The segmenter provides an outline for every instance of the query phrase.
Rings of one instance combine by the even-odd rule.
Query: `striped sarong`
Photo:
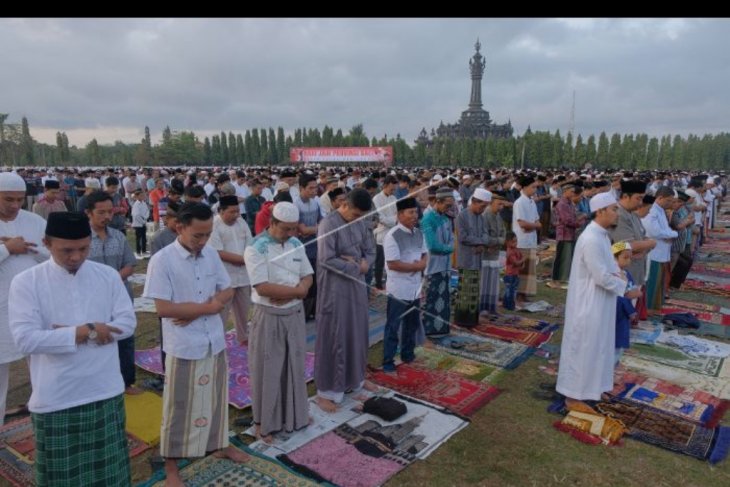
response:
[[[498,260],[483,260],[482,264],[480,286],[480,300],[479,311],[486,311],[490,313],[496,314],[499,294],[500,290],[500,269]]]
[[[454,307],[454,321],[457,325],[465,327],[472,327],[478,324],[480,293],[480,274],[479,270],[475,270],[459,269],[459,276],[458,295]]]
[[[422,323],[424,327],[426,335],[448,335],[450,332],[450,314],[451,314],[449,285],[450,277],[450,270],[434,273],[427,276],[426,296]]]
[[[575,245],[575,241],[557,241],[556,255],[553,264],[552,273],[551,277],[553,281],[560,281],[567,282],[569,279],[572,261]]]
[[[213,356],[209,351],[208,356],[198,360],[188,360],[167,355],[165,385],[163,392],[163,416],[161,430],[160,452],[164,458],[179,458],[202,457],[209,453],[228,446],[228,370],[225,350]]]
[[[31,417],[34,431],[36,447],[35,465],[36,477],[36,486],[71,487],[95,485],[109,487],[131,485],[131,479],[127,437],[125,431],[125,412],[123,394],[111,398],[51,413],[32,413]]]
[[[664,304],[664,299],[665,281],[666,277],[665,272],[666,264],[654,261],[650,261],[649,275],[646,283],[647,309],[650,311],[659,312]]]
[[[518,292],[527,296],[535,296],[537,292],[536,265],[537,267],[537,250],[533,248],[534,249],[519,249],[525,258],[525,261],[520,270]]]

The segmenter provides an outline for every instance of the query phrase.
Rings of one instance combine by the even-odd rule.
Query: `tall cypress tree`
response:
[[[203,153],[203,162],[209,166],[212,162],[212,150],[211,146],[210,139],[206,136],[204,140]]]
[[[29,129],[28,121],[26,117],[23,117],[22,120],[21,137],[21,141],[20,145],[21,149],[21,159],[24,165],[32,166],[35,160],[33,146],[33,140],[30,134]]]
[[[221,158],[221,162],[227,166],[230,162],[230,153],[228,147],[227,138],[226,133],[222,131],[220,136]]]
[[[237,153],[237,164],[242,165],[246,164],[245,148],[242,135],[240,133],[236,135]]]

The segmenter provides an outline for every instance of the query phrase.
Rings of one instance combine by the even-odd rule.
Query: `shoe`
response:
[[[390,363],[391,364],[384,364],[382,368],[382,371],[388,373],[394,373],[396,372],[396,368],[394,364]]]
[[[145,258],[149,258],[151,257],[151,253],[147,251],[146,251],[142,254],[144,257]]]
[[[141,260],[143,259],[142,255],[136,252],[134,254],[136,260]]]

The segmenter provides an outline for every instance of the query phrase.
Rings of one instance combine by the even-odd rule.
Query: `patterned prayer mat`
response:
[[[451,354],[508,369],[514,369],[525,361],[534,353],[535,349],[519,343],[512,343],[497,339],[469,333],[454,331],[448,336],[438,339],[433,339],[432,343],[435,348]]]
[[[676,368],[684,369],[697,374],[706,375],[713,377],[718,377],[724,366],[725,358],[705,356],[690,356],[680,351],[679,349],[659,344],[653,345],[636,344],[625,352],[628,355]]]
[[[493,318],[486,312],[482,312],[479,317],[479,325],[488,325],[523,329],[527,329],[538,332],[544,331],[547,328],[551,327],[551,324],[542,320],[521,316],[504,314]]]
[[[225,336],[229,373],[229,404],[238,409],[243,409],[251,405],[247,351],[247,347],[237,343],[235,329],[227,332]],[[162,366],[159,346],[155,348],[135,351],[135,364],[144,370],[159,375],[164,375]],[[307,352],[305,358],[305,377],[308,382],[314,379],[314,353]]]
[[[685,387],[691,387],[708,393],[723,399],[730,399],[730,372],[729,361],[725,360],[717,371],[718,375],[714,376],[694,372],[686,368],[675,367],[649,358],[634,356],[624,353],[620,362],[628,368],[647,376],[652,377]],[[697,365],[707,364],[702,360],[698,360]]]
[[[468,425],[468,420],[430,404],[397,394],[390,393],[386,395],[407,404],[407,413],[390,423],[370,414],[363,414],[304,445],[278,458],[295,469],[318,480],[326,480],[344,487],[364,487],[382,485],[389,478],[417,459],[426,458],[450,437]]]
[[[429,348],[419,347],[416,350],[416,360],[409,365],[430,370],[444,371],[458,374],[472,380],[480,381],[494,372],[497,368],[489,365]]]
[[[696,316],[701,321],[717,325],[730,326],[730,315],[717,312],[706,311],[702,311],[695,309],[689,309],[681,307],[675,307],[670,305],[668,306],[663,306],[661,310],[661,314],[664,315],[675,313],[690,313]]]
[[[703,426],[707,426],[707,422],[714,416],[714,407],[694,400],[686,400],[674,395],[661,392],[654,389],[647,385],[629,384],[625,385],[624,389],[616,397],[622,398],[632,403],[649,406],[653,408],[682,418]]]
[[[682,289],[697,291],[704,293],[716,295],[725,298],[730,298],[730,284],[719,284],[703,281],[691,279],[687,279],[682,285]]]
[[[180,474],[186,487],[222,486],[297,487],[310,487],[319,486],[320,484],[300,475],[278,461],[266,457],[242,445],[235,445],[252,457],[248,462],[240,464],[227,459],[221,459],[210,456],[195,461],[180,470]],[[150,485],[156,487],[164,487],[165,483],[164,479]]]
[[[521,343],[530,347],[538,347],[550,340],[555,330],[559,328],[557,325],[551,325],[539,332],[528,329],[523,329],[508,327],[489,325],[480,324],[467,331],[483,336],[500,339],[505,341]]]
[[[0,429],[0,475],[16,487],[27,487],[35,485],[34,467],[35,453],[35,442],[31,418],[28,416],[3,425]],[[134,458],[151,447],[127,431],[128,446],[130,458]]]
[[[610,402],[602,402],[596,405],[596,409],[601,413],[622,421],[628,429],[628,435],[635,439],[713,463],[718,463],[726,457],[730,448],[730,427],[707,428],[697,425],[692,422],[664,412],[632,403],[623,399],[617,398]]]
[[[619,366],[614,376],[615,388],[609,394],[613,396],[618,396],[631,384],[643,387],[651,391],[675,398],[679,401],[705,405],[713,409],[712,415],[703,422],[702,426],[713,427],[718,425],[730,407],[730,400],[723,399],[707,392],[690,387],[686,387],[663,380],[636,373]],[[671,412],[665,408],[665,412]]]
[[[497,388],[484,383],[468,379],[454,373],[435,370],[429,370],[407,364],[399,364],[395,373],[386,373],[381,370],[373,371],[368,371],[368,379],[380,385],[402,393],[446,408],[464,416],[471,416],[502,392]]]

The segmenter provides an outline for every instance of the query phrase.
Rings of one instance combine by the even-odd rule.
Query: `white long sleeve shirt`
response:
[[[381,191],[373,197],[373,202],[378,212],[379,218],[379,222],[374,232],[377,245],[383,245],[383,241],[386,234],[391,229],[397,225],[397,210],[396,203],[397,199],[394,194],[390,196],[387,196]]]
[[[117,343],[98,345],[93,342],[77,345],[75,341],[76,328],[90,322],[104,323],[123,330],[121,334],[112,334],[116,341],[132,336],[136,327],[136,319],[133,306],[118,272],[108,266],[86,260],[75,274],[70,273],[51,259],[23,272],[13,279],[10,289],[10,329],[20,352],[30,355],[30,368],[32,392],[28,407],[33,413],[48,413],[111,398],[124,392],[124,384],[120,369]]]
[[[677,238],[679,234],[670,228],[666,215],[665,210],[654,202],[649,212],[641,221],[646,231],[647,237],[656,240],[656,246],[649,252],[648,256],[651,261],[663,263],[671,261],[671,251],[672,239]]]
[[[132,207],[132,227],[138,228],[139,227],[145,227],[150,215],[149,207],[147,203],[143,201],[135,200],[135,201]]]
[[[512,230],[516,235],[518,248],[530,249],[537,248],[537,242],[538,230],[528,232],[522,229],[518,222],[520,220],[531,223],[539,222],[540,219],[535,202],[523,193],[514,203],[513,208]]]
[[[0,237],[14,238],[20,236],[27,242],[36,243],[35,252],[11,255],[5,246],[0,243],[0,363],[9,363],[24,357],[16,346],[9,327],[8,300],[10,285],[13,278],[20,273],[48,259],[49,254],[42,241],[45,232],[46,222],[43,218],[33,213],[21,209],[16,218],[11,221],[0,221]]]

